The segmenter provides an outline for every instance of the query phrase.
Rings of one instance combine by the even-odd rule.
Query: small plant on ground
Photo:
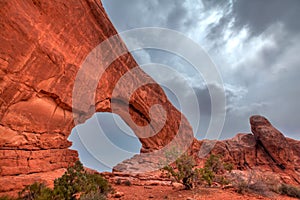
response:
[[[205,168],[201,168],[199,172],[200,172],[202,180],[206,182],[209,187],[211,186],[215,177],[215,173],[211,170],[209,168],[203,167]]]
[[[123,183],[127,186],[131,186],[132,185],[130,181],[128,180],[127,180]]]
[[[218,155],[211,154],[207,160],[206,160],[204,168],[200,169],[200,172],[202,180],[206,182],[208,186],[211,186],[213,182],[216,182],[222,185],[222,186],[225,185],[229,184],[229,182],[224,175],[227,171],[231,171],[233,169],[233,165],[228,163],[223,163],[220,158],[222,157]]]
[[[284,184],[283,183],[279,189],[280,194],[286,195],[292,197],[294,197],[300,199],[300,188],[296,187],[292,185]]]
[[[175,161],[174,166],[170,165],[165,165],[167,166],[163,167],[163,171],[166,171],[168,176],[171,177],[173,177],[177,182],[182,183],[185,187],[185,189],[189,189],[188,190],[193,188],[194,183],[198,176],[198,172],[197,169],[194,169],[195,163],[193,157],[186,155],[188,154],[184,154],[181,156]]]
[[[81,194],[96,193],[100,193],[105,195],[109,192],[111,191],[111,187],[108,183],[101,175],[97,174],[90,174],[85,171],[82,164],[81,164],[78,160],[73,167],[69,167],[64,175],[54,181],[54,194],[62,199],[76,199],[76,194],[81,193]]]
[[[260,171],[251,170],[248,174],[247,176],[238,173],[234,174],[232,174],[233,176],[232,182],[234,187],[235,187],[237,192],[243,194],[247,192],[251,193],[255,193],[264,196],[268,197],[272,197],[275,193],[280,193],[279,189],[281,185],[279,177],[274,176],[273,174],[264,173],[258,172]]]
[[[50,188],[46,187],[46,185],[42,183],[37,183],[37,182],[33,184],[25,187],[19,194],[20,199],[25,200],[44,200],[53,199],[53,192]]]
[[[231,172],[234,168],[233,164],[231,163],[224,163],[223,166],[226,171]]]
[[[186,154],[181,155],[174,163],[170,165],[166,165],[163,169],[163,171],[166,171],[169,177],[173,177],[177,182],[182,183],[185,187],[185,189],[191,189],[197,184],[201,181],[205,181],[208,186],[211,186],[213,182],[217,182],[223,186],[229,184],[229,182],[224,175],[226,171],[231,171],[234,167],[230,164],[224,163],[220,160],[220,156],[214,155],[213,154],[206,160],[204,168],[195,168],[195,161],[193,157]]]
[[[115,182],[116,185],[121,185],[122,183],[121,179],[119,177]]]
[[[105,195],[99,192],[89,192],[89,193],[82,195],[81,194],[80,200],[105,200],[107,199]]]
[[[247,192],[251,192],[251,188],[255,189],[256,188],[252,186],[255,185],[259,185],[256,183],[260,182],[257,177],[256,179],[256,174],[254,170],[253,170],[249,172],[248,176],[245,177],[244,178],[242,174],[234,174],[233,180],[232,181],[234,185],[235,189],[236,187],[236,192],[243,194]]]

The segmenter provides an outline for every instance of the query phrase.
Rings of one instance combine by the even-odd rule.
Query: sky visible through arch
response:
[[[300,54],[300,0],[294,0],[226,0],[222,1],[214,0],[102,0],[104,7],[116,29],[120,32],[135,28],[152,27],[159,27],[172,29],[181,32],[195,41],[206,51],[218,68],[223,79],[227,99],[225,124],[220,139],[230,138],[240,132],[245,133],[250,132],[249,117],[254,114],[265,115],[271,122],[276,127],[288,137],[300,140]],[[132,52],[139,65],[147,63],[160,63],[170,66],[184,74],[188,82],[183,83],[178,81],[175,77],[169,77],[165,81],[181,87],[184,95],[189,96],[185,87],[193,87],[199,101],[201,117],[200,128],[195,135],[200,139],[204,137],[202,133],[206,131],[210,116],[210,99],[207,89],[201,77],[193,76],[193,72],[187,62],[169,53],[150,49]],[[74,148],[79,149],[81,159],[87,166],[101,170],[109,169],[102,166],[86,152],[74,130],[70,139],[74,141]],[[112,132],[116,135],[120,134],[108,115],[98,118],[94,116],[82,129],[83,132],[97,132],[92,121],[97,120],[106,125],[107,133]],[[115,138],[109,138],[120,146],[129,146],[133,154],[138,152],[140,145],[131,135],[127,139],[123,138],[121,143]],[[194,110],[192,109],[184,113],[188,119],[192,119]],[[160,70],[146,71],[155,79]],[[170,99],[176,105],[176,98],[166,89]],[[101,142],[95,142],[101,148]]]

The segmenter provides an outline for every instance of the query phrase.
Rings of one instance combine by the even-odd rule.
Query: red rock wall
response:
[[[49,182],[63,173],[63,169],[78,159],[77,151],[67,149],[71,144],[67,139],[74,125],[73,114],[79,116],[80,113],[72,113],[72,93],[75,77],[80,65],[91,50],[103,41],[117,33],[107,16],[99,0],[23,0],[0,0],[0,8],[0,112],[0,194],[12,193],[37,180],[45,180]],[[136,123],[146,125],[149,121],[149,108],[155,103],[161,104],[167,112],[167,121],[162,130],[156,135],[150,138],[141,139],[143,152],[149,152],[162,147],[171,141],[176,134],[181,120],[185,126],[184,135],[193,137],[191,127],[185,118],[181,119],[181,113],[174,108],[166,97],[162,89],[157,84],[145,85],[134,93],[130,101],[130,111],[131,117]],[[111,101],[117,108],[115,112],[123,118],[127,109],[122,102],[122,92],[126,91],[126,86],[122,86],[118,95],[120,99],[111,99],[113,88],[121,76],[137,65],[132,56],[128,53],[115,60],[105,72],[98,85],[95,96],[96,108],[98,112],[111,112]],[[118,39],[113,41],[103,54],[113,54],[116,49],[126,49],[122,41]],[[153,80],[138,68],[138,76],[134,77],[136,82],[141,82],[145,79]],[[90,117],[90,113],[85,113],[84,120]],[[161,116],[157,113],[156,120]]]

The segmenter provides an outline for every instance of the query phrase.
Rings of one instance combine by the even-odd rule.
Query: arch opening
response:
[[[96,170],[100,172],[109,171],[111,172],[113,167],[120,163],[124,160],[128,159],[139,153],[142,146],[138,138],[134,133],[131,128],[127,125],[119,115],[112,113],[106,112],[96,113],[84,123],[78,125],[73,128],[68,140],[74,144],[69,148],[78,151],[80,161],[87,167]]]

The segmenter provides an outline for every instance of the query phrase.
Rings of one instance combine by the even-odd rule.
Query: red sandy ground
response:
[[[147,199],[164,200],[164,199],[173,200],[177,199],[182,200],[254,200],[261,199],[265,200],[269,199],[276,200],[295,200],[297,199],[284,196],[279,196],[279,195],[268,198],[264,197],[254,194],[246,194],[242,195],[235,192],[231,189],[224,190],[216,188],[203,188],[191,190],[190,191],[186,190],[173,189],[171,186],[137,186],[133,185],[131,186],[117,185],[113,185],[114,189],[118,192],[125,194],[118,199],[123,200],[143,200]],[[116,198],[110,197],[111,200]]]

